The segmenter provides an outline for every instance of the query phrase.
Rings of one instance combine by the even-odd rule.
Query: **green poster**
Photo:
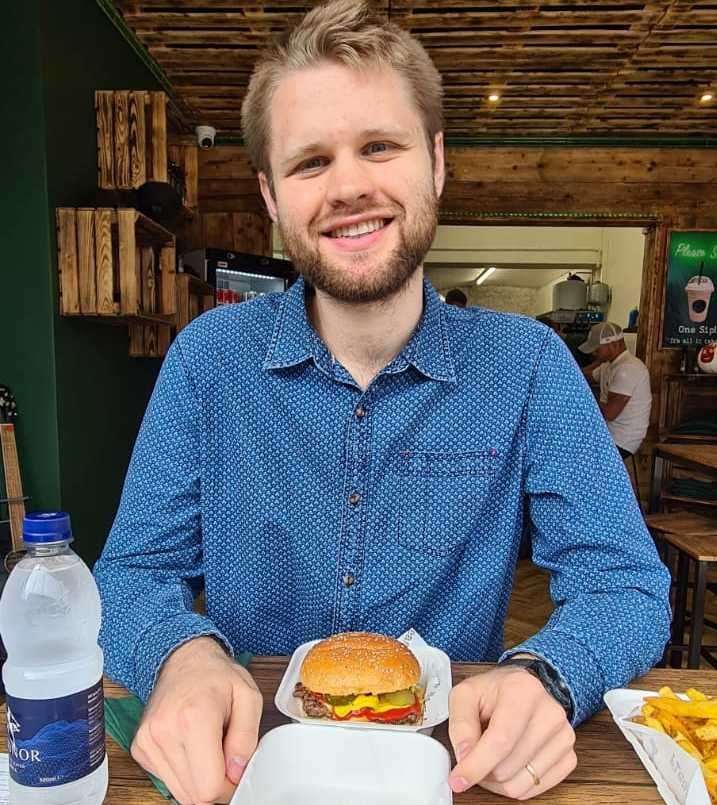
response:
[[[698,347],[707,342],[717,340],[717,295],[714,290],[717,283],[717,232],[692,231],[688,232],[672,232],[669,238],[664,321],[662,347]]]

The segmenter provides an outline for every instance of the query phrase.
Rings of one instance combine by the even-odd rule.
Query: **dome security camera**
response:
[[[214,127],[206,125],[198,125],[195,130],[199,147],[203,149],[208,149],[213,147],[214,145],[216,134],[216,130]]]

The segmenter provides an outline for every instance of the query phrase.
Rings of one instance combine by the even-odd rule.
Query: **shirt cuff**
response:
[[[201,636],[208,636],[216,638],[233,658],[234,650],[228,640],[207,617],[189,611],[153,625],[144,632],[136,644],[134,655],[135,678],[135,693],[145,704],[152,692],[163,663],[172,652],[188,641]]]
[[[597,661],[589,649],[567,633],[554,629],[545,629],[519,645],[512,647],[500,657],[499,662],[519,653],[529,653],[548,663],[560,677],[572,699],[573,711],[572,726],[576,726],[603,708],[604,680]]]

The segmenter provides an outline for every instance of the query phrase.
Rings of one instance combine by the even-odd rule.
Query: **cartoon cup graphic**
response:
[[[714,291],[714,285],[711,279],[706,276],[695,276],[690,279],[685,287],[687,298],[689,320],[693,322],[704,322],[707,316],[711,297]]]

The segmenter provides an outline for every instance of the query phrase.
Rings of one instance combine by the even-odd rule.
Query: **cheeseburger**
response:
[[[420,724],[423,717],[423,696],[419,687],[420,667],[415,655],[401,642],[383,635],[364,632],[353,632],[334,635],[315,644],[305,655],[293,696],[301,699],[305,716],[340,721],[356,720],[396,724]]]

